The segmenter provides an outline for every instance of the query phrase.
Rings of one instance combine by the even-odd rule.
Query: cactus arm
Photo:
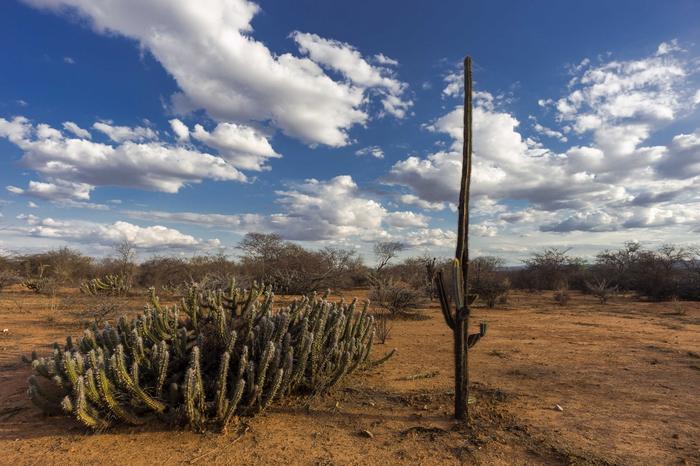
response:
[[[128,424],[135,425],[140,425],[145,424],[143,420],[137,417],[120,406],[116,400],[111,390],[109,380],[105,372],[103,367],[97,370],[96,380],[97,382],[97,389],[102,402],[118,419]]]
[[[187,420],[190,425],[194,425],[198,419],[197,412],[195,408],[195,398],[196,386],[194,369],[190,367],[187,370],[184,383],[184,390],[185,412]]]
[[[230,352],[224,352],[221,358],[218,376],[217,378],[216,405],[216,414],[217,418],[222,418],[225,413],[226,405],[227,401],[226,396],[226,390],[230,360]]]
[[[159,356],[157,365],[158,377],[156,383],[156,397],[160,397],[162,395],[162,391],[168,372],[168,367],[170,358],[170,354],[166,343],[162,341],[158,356]]]
[[[440,307],[445,321],[449,328],[454,329],[455,323],[454,319],[452,315],[449,302],[447,297],[447,293],[444,282],[442,271],[440,271],[436,274],[436,278],[435,282],[437,290],[438,297],[440,302]]]
[[[74,398],[73,402],[74,408],[74,414],[79,421],[86,426],[96,430],[100,430],[109,427],[109,423],[105,420],[101,418],[90,410],[86,399],[84,382],[82,376],[78,378],[78,379],[74,389]]]
[[[132,374],[130,375],[126,368],[126,365],[123,348],[120,344],[112,358],[117,376],[117,378],[122,386],[134,395],[150,409],[159,413],[165,412],[166,407],[163,403],[153,398],[145,392],[143,390],[138,383],[138,363],[134,362],[132,365]],[[136,381],[132,376],[135,376]]]
[[[243,395],[246,383],[242,378],[239,378],[235,386],[233,394],[231,398],[228,403],[228,407],[226,412],[222,420],[221,424],[221,430],[226,433],[227,427],[234,415],[241,399]]]
[[[271,384],[265,397],[263,397],[262,401],[259,407],[259,413],[265,410],[273,400],[277,393],[281,385],[284,373],[284,369],[278,369],[276,372]]]

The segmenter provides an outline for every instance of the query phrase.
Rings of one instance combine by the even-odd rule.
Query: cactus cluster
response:
[[[124,296],[130,291],[131,287],[129,279],[121,273],[117,275],[107,275],[102,278],[97,278],[84,281],[80,285],[80,290],[83,294],[95,296],[99,295],[116,296]]]
[[[248,291],[233,287],[227,291],[204,292],[192,287],[177,307],[162,306],[153,291],[145,312],[130,320],[123,316],[115,326],[106,325],[89,329],[76,342],[69,336],[65,345],[54,344],[53,354],[43,359],[32,353],[31,363],[37,374],[30,377],[28,394],[36,405],[49,414],[64,412],[72,415],[82,423],[98,431],[118,423],[137,425],[155,418],[174,425],[184,425],[196,430],[215,429],[224,430],[237,416],[252,416],[266,409],[272,401],[288,394],[317,394],[331,389],[346,375],[367,364],[374,336],[374,323],[366,308],[355,313],[355,303],[332,303],[315,295],[297,300],[284,309],[273,310],[273,295],[269,289],[254,286]]]

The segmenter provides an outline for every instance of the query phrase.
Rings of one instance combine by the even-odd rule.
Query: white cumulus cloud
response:
[[[372,90],[383,95],[382,102],[386,112],[401,117],[406,111],[409,101],[400,99],[401,84],[393,78],[382,76],[378,78],[364,67],[356,73],[346,70],[349,81],[332,79],[314,59],[287,53],[276,54],[253,36],[252,20],[261,9],[256,3],[246,0],[203,0],[195,2],[165,2],[157,0],[24,0],[30,5],[60,13],[69,12],[86,19],[96,32],[103,34],[116,34],[136,40],[142,49],[150,52],[174,78],[181,91],[172,97],[173,107],[180,112],[203,109],[212,117],[223,122],[245,123],[251,121],[270,122],[287,134],[311,144],[324,144],[337,147],[349,144],[348,132],[353,126],[366,123],[370,117],[364,106]],[[331,67],[329,58],[323,65]]]

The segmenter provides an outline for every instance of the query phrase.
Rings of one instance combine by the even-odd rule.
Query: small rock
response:
[[[361,430],[359,433],[361,436],[372,439],[374,438],[374,435],[368,430]]]
[[[2,331],[3,334],[5,334],[9,333],[9,329],[8,328],[4,328]]]
[[[561,412],[563,412],[563,408],[558,404],[555,404],[553,408],[555,410]]]

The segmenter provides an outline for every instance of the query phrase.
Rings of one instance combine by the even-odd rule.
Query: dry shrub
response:
[[[95,276],[94,263],[93,259],[75,250],[66,247],[42,253],[13,257],[13,262],[16,269],[20,271],[24,277],[30,278],[37,277],[45,278],[54,282],[58,285],[74,285],[87,278]]]
[[[510,289],[511,285],[510,280],[503,274],[504,260],[500,258],[492,256],[481,256],[471,261],[469,265],[470,273],[470,293],[475,294],[486,304],[488,308],[494,308],[500,297],[506,295]]]
[[[177,294],[183,293],[192,284],[198,284],[203,288],[215,289],[229,284],[231,276],[235,275],[237,269],[235,263],[222,255],[209,256],[205,255],[200,255],[189,258],[183,258],[155,256],[139,265],[136,280],[137,284],[145,288],[151,287]]]
[[[405,283],[389,279],[387,280],[375,280],[370,292],[370,299],[376,304],[388,312],[393,317],[406,316],[417,311],[425,302],[425,298],[423,294]]]
[[[591,294],[599,299],[600,304],[606,304],[609,299],[615,295],[617,291],[617,287],[611,287],[606,279],[599,279],[592,282],[586,282],[586,286]]]
[[[0,293],[3,289],[20,281],[16,274],[11,270],[0,270]]]
[[[294,243],[284,240],[277,234],[247,233],[238,246],[244,253],[240,266],[241,275],[262,283],[270,284],[275,292],[287,294],[307,294],[313,291],[340,288],[346,288],[358,285],[358,278],[364,277],[365,273],[361,260],[353,250],[329,247],[316,251],[308,250]]]
[[[566,283],[576,289],[584,289],[582,281],[583,273],[585,269],[585,261],[581,258],[569,255],[569,249],[546,248],[540,253],[533,254],[531,258],[523,261],[526,267],[520,272],[521,280],[529,289],[536,290],[557,290],[561,283]]]
[[[110,302],[104,302],[86,311],[84,316],[88,319],[84,322],[87,326],[93,324],[99,327],[103,327],[108,318],[116,315],[120,311],[120,306],[118,303]]]
[[[376,317],[376,336],[379,344],[384,344],[388,338],[391,332],[392,326],[386,314],[381,314]]]
[[[567,287],[562,286],[554,292],[553,298],[556,303],[562,306],[566,306],[568,304],[570,297],[569,291]]]
[[[482,279],[476,286],[472,287],[470,291],[475,294],[486,304],[488,308],[494,308],[497,302],[507,303],[507,295],[510,289],[510,281],[507,279],[500,279],[493,277],[495,278]]]

